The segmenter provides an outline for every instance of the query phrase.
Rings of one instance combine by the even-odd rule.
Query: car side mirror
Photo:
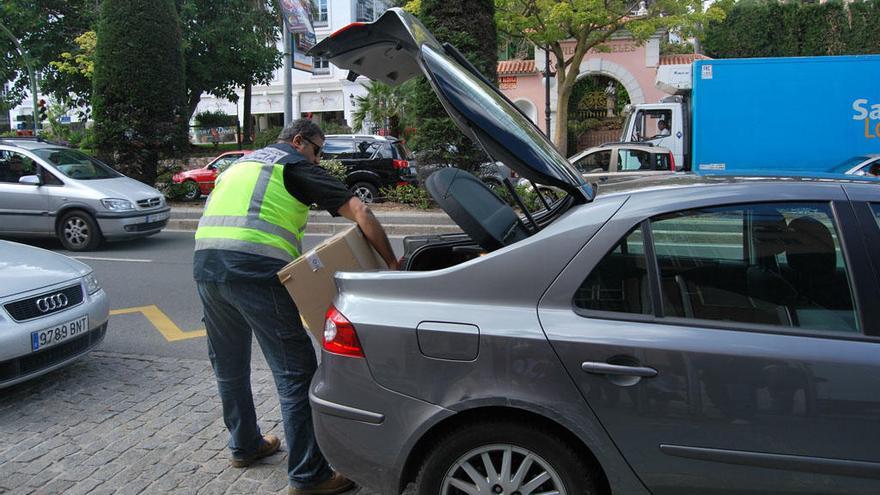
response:
[[[20,177],[18,183],[23,184],[38,186],[42,185],[42,179],[37,175],[26,175],[21,177]]]

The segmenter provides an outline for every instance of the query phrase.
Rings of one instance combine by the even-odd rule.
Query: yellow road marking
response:
[[[110,311],[110,315],[117,315],[137,313],[142,313],[150,322],[163,336],[168,342],[172,342],[202,337],[206,336],[206,330],[202,329],[193,331],[183,331],[163,312],[155,305],[118,309]]]

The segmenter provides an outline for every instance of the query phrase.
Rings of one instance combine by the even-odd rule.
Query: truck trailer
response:
[[[830,172],[838,164],[858,155],[880,153],[880,55],[696,60],[692,64],[659,66],[655,84],[658,88],[670,94],[659,102],[629,106],[621,141],[649,143],[672,150],[678,168],[699,173],[748,170],[764,171]]]

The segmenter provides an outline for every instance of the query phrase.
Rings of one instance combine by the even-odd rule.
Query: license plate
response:
[[[146,216],[145,223],[149,223],[161,221],[169,218],[170,214],[170,213],[166,212],[164,213],[159,213],[151,215]]]
[[[69,339],[85,334],[88,330],[88,314],[53,327],[31,333],[32,349],[33,352],[52,346]]]

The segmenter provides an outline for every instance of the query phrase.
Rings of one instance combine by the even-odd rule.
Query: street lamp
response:
[[[549,45],[544,47],[545,55],[545,68],[542,74],[545,80],[545,132],[548,139],[551,137],[551,118],[550,114],[551,110],[550,105],[550,78],[555,76],[556,72],[551,72],[550,59],[550,54]]]

